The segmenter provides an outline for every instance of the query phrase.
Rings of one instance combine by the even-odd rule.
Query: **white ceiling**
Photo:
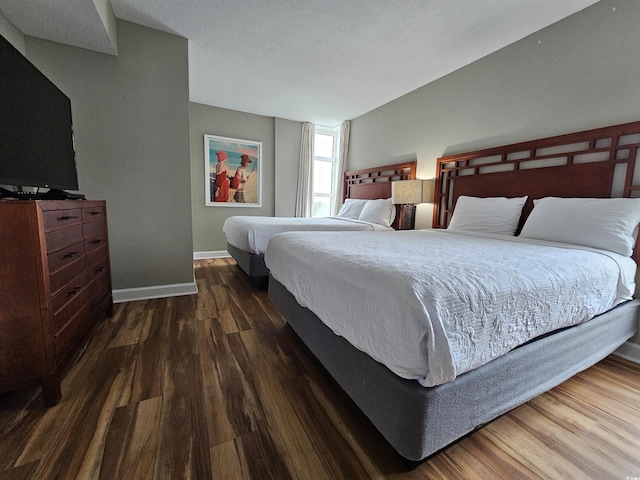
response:
[[[252,113],[331,126],[363,114],[587,7],[598,0],[110,0],[115,17],[185,37],[189,40],[190,101]],[[115,53],[113,38],[109,37],[104,16],[109,0],[0,0],[0,11],[25,34],[107,53]]]

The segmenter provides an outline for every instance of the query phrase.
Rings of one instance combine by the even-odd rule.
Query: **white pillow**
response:
[[[528,197],[527,196],[510,198],[502,197],[489,197],[485,198],[465,196],[460,196],[457,200],[452,218],[447,230],[458,231],[468,231],[508,235],[514,235],[517,228],[523,207]]]
[[[627,198],[600,199],[594,198],[568,198],[547,197],[534,201],[534,207],[525,224],[520,235],[522,237],[579,245],[611,251],[626,256],[631,256],[635,243],[635,238],[640,220],[640,198],[633,199]]]
[[[359,219],[360,220],[378,224],[388,227],[390,227],[395,217],[396,211],[395,207],[390,198],[389,199],[369,200],[366,203],[360,214]]]
[[[337,215],[339,217],[357,220],[365,205],[368,200],[364,199],[346,199],[342,205]]]

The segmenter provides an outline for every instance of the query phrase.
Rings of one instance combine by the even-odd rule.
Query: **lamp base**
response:
[[[399,226],[399,230],[410,230],[414,229],[415,225],[415,220],[416,204],[403,204],[401,211],[401,220]]]

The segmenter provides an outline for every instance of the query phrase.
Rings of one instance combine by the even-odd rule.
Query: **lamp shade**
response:
[[[422,180],[422,203],[433,203],[434,201],[435,179],[431,179],[427,180]]]
[[[414,204],[422,202],[422,180],[403,180],[401,181],[396,181],[392,183],[392,202],[395,204]]]
[[[432,202],[433,192],[433,182],[428,180],[419,180],[408,180],[396,181],[392,183],[392,202],[395,204],[416,204],[428,202]]]

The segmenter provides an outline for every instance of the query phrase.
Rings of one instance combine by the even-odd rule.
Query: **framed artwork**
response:
[[[206,206],[261,207],[261,179],[260,170],[261,164],[262,142],[258,142],[233,138],[204,134],[205,187],[205,202]]]

